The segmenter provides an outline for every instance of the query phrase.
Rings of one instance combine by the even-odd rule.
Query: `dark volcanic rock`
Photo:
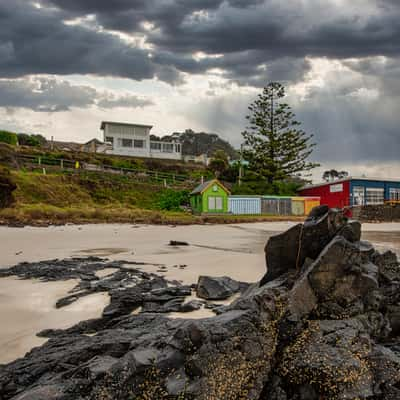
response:
[[[197,300],[193,300],[186,303],[182,304],[179,310],[181,312],[188,312],[195,311],[201,309],[204,303],[201,301]]]
[[[189,246],[189,243],[184,241],[181,241],[171,240],[169,243],[170,246]]]
[[[359,223],[347,222],[339,211],[319,207],[314,210],[304,225],[298,225],[284,234],[271,238],[267,254],[272,270],[262,284],[244,285],[225,277],[220,278],[200,277],[196,290],[206,298],[224,297],[248,289],[230,305],[220,306],[206,302],[205,307],[214,307],[217,317],[202,319],[169,319],[161,313],[190,311],[203,307],[204,301],[195,300],[185,303],[185,297],[191,293],[191,287],[169,282],[162,278],[120,265],[114,276],[98,279],[93,272],[107,264],[99,260],[71,262],[64,271],[60,265],[53,270],[49,266],[21,265],[4,272],[16,271],[24,277],[44,274],[45,279],[63,279],[72,275],[81,279],[78,290],[61,301],[66,304],[83,293],[99,290],[107,291],[111,297],[110,305],[104,310],[102,318],[84,321],[66,330],[47,330],[40,334],[51,339],[42,346],[34,349],[24,357],[0,368],[0,398],[6,400],[51,400],[108,400],[148,399],[197,400],[244,399],[257,400],[400,400],[400,274],[398,261],[393,253],[380,254],[368,243],[360,241]]]
[[[267,272],[261,281],[261,285],[276,278],[289,271],[295,271],[300,269],[307,258],[315,259],[336,234],[341,230],[346,229],[346,237],[354,239],[353,241],[359,240],[360,231],[358,223],[351,224],[347,224],[347,219],[341,210],[330,210],[325,206],[321,206],[313,209],[309,216],[303,224],[299,224],[294,226],[287,231],[281,234],[273,236],[269,239],[265,247]]]
[[[196,291],[198,297],[208,300],[223,300],[228,298],[240,290],[240,283],[226,276],[222,277],[218,277],[200,276],[198,280]]]

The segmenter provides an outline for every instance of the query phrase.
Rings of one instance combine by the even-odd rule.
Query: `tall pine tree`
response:
[[[316,144],[311,142],[313,135],[308,135],[303,130],[299,129],[300,123],[295,120],[295,115],[291,110],[290,106],[280,100],[285,96],[285,88],[279,83],[272,81],[249,107],[250,113],[247,117],[249,125],[243,135],[246,148],[243,152],[244,157],[249,163],[249,169],[257,173],[266,179],[268,183],[273,183],[315,168],[318,164],[307,161]]]

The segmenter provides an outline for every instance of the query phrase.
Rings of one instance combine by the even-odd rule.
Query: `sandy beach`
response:
[[[139,261],[149,263],[141,268],[149,272],[156,272],[160,264],[168,267],[164,275],[169,279],[176,279],[188,284],[196,282],[199,275],[229,276],[237,280],[252,282],[259,280],[265,272],[263,248],[270,235],[283,231],[292,226],[291,222],[227,225],[165,226],[135,225],[89,225],[77,226],[73,225],[43,228],[18,228],[0,227],[0,269],[25,261],[30,262],[58,258],[96,256],[117,260]],[[49,328],[65,328],[83,320],[100,316],[102,310],[108,301],[108,295],[96,294],[83,298],[69,306],[57,310],[54,306],[56,300],[65,295],[75,285],[76,281],[55,282],[47,283],[9,278],[0,279],[0,363],[5,363],[23,355],[33,347],[46,341],[34,335],[41,330]],[[400,254],[400,222],[390,224],[363,224],[363,238],[374,243],[378,250],[390,249]],[[170,240],[187,241],[190,245],[177,248],[168,246]],[[205,312],[198,312],[194,317],[206,316]],[[178,268],[184,264],[186,268]]]

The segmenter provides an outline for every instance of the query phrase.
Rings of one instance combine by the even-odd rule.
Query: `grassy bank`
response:
[[[287,220],[287,218],[271,216],[239,216],[227,215],[205,216],[195,216],[188,212],[162,209],[168,201],[170,195],[176,193],[172,190],[147,183],[134,182],[127,177],[93,173],[89,174],[52,174],[44,175],[39,173],[18,171],[11,171],[11,177],[17,187],[14,193],[15,202],[12,207],[0,209],[0,224],[17,225],[21,224],[42,226],[50,224],[82,223],[139,223],[162,224],[190,224],[250,222]]]

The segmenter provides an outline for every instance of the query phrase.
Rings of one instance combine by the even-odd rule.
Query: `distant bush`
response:
[[[174,211],[178,211],[182,208],[180,207],[189,204],[189,190],[184,190],[178,191],[171,189],[167,189],[160,194],[157,203],[158,208],[162,210]]]
[[[131,169],[137,169],[138,167],[137,162],[136,164],[135,160],[116,159],[112,159],[112,164],[111,162],[112,167],[116,168]]]
[[[20,133],[17,135],[18,139],[18,143],[21,145],[28,146],[39,147],[45,144],[47,141],[42,135],[38,134],[33,134],[31,135],[23,133]]]
[[[3,142],[12,145],[17,145],[18,141],[17,136],[15,133],[7,131],[1,130],[0,131],[0,142]]]

